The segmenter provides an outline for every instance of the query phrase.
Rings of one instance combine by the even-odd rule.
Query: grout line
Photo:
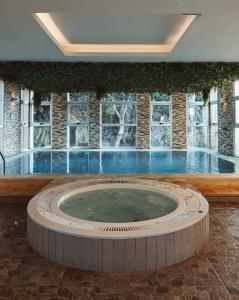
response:
[[[212,269],[214,274],[217,279],[221,284],[224,289],[225,289],[228,294],[231,300],[232,299],[233,299],[227,288],[224,283],[220,276],[216,271],[211,263],[208,259],[207,257],[207,260],[209,265]]]
[[[59,291],[62,286],[63,281],[65,276],[66,270],[67,269],[65,266],[64,271],[62,278],[59,283],[56,295],[55,299],[57,299],[57,298],[59,295]]]

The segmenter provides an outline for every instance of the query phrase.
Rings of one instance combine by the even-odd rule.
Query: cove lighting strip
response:
[[[66,56],[82,56],[97,55],[98,56],[111,55],[169,55],[185,32],[196,18],[199,14],[183,14],[184,18],[182,20],[169,36],[164,44],[74,44],[69,41],[63,34],[54,21],[49,13],[35,13],[34,16],[37,21],[45,31],[56,44],[64,54]]]

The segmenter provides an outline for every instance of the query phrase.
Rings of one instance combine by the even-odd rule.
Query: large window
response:
[[[30,145],[30,125],[31,113],[30,115],[31,109],[31,105],[30,98],[32,97],[32,93],[29,90],[25,89],[23,90],[21,90],[21,148],[22,150],[29,149]]]
[[[209,97],[210,103],[209,102],[210,108],[210,148],[216,151],[218,150],[218,89],[214,88],[210,91],[210,99]]]
[[[136,94],[127,93],[114,93],[108,94],[101,100],[101,148],[118,148],[123,147],[127,148],[132,147],[136,147],[136,119],[137,113]]]
[[[33,141],[31,146],[35,148],[39,148],[50,147],[51,145],[51,115],[52,117],[51,108],[52,98],[50,93],[46,93],[40,105],[39,106],[34,104],[32,105],[33,109],[32,118],[32,139]]]
[[[188,142],[188,146],[191,147],[207,147],[208,145],[208,105],[204,105],[202,94],[187,94],[187,125],[188,133],[187,131]]]
[[[68,147],[72,147],[87,148],[89,143],[89,95],[85,93],[68,93]]]
[[[239,157],[239,80],[236,80],[234,84],[234,88],[235,106],[235,129],[234,146],[234,154]]]
[[[153,93],[151,97],[151,132],[150,137],[151,143],[151,147],[155,147],[159,148],[164,147],[171,147],[171,96],[165,94],[159,93]]]

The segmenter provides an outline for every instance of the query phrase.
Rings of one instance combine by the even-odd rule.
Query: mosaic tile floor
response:
[[[171,300],[226,299],[239,299],[239,205],[232,205],[212,204],[210,208],[210,241],[200,254],[182,263],[153,272],[125,274],[109,274],[89,272],[82,272],[76,269],[66,268],[50,262],[33,252],[26,242],[26,207],[22,205],[0,205],[0,300],[12,299],[61,300],[73,299],[86,300],[92,299],[99,300],[162,300],[167,299]]]

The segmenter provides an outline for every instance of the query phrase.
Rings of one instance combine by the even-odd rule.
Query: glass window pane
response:
[[[137,98],[136,94],[132,93],[107,93],[102,99],[102,101],[121,101],[136,102]]]
[[[195,113],[194,106],[189,106],[188,111],[188,118],[189,124],[194,124],[195,118]]]
[[[33,132],[34,148],[38,148],[50,146],[51,144],[51,127],[49,126],[35,126]]]
[[[195,100],[195,94],[193,93],[190,93],[186,94],[187,101],[190,102],[194,102]]]
[[[201,105],[196,105],[195,108],[195,120],[193,120],[197,123],[203,123],[204,121],[204,107]]]
[[[235,123],[238,124],[239,124],[239,100],[236,100],[235,103]]]
[[[70,147],[88,147],[89,130],[87,125],[83,125],[79,126],[70,126],[69,130],[70,140]]]
[[[189,126],[188,129],[188,145],[191,147],[206,147],[207,145],[207,127],[205,126]]]
[[[239,80],[237,80],[236,82],[235,80],[234,87],[234,96],[239,96]]]
[[[42,102],[51,102],[51,93],[44,93],[46,94],[42,95]]]
[[[41,105],[40,107],[36,108],[34,108],[33,121],[37,123],[50,123],[51,119],[50,116],[51,108],[50,110],[50,105]]]
[[[212,101],[217,101],[218,99],[218,89],[216,88],[212,88],[210,91],[210,95],[209,100]]]
[[[170,126],[151,126],[151,146],[154,147],[170,147],[171,141],[171,139]]]
[[[72,123],[84,123],[88,122],[88,103],[82,103],[78,104],[70,104],[69,107],[69,122]]]
[[[169,122],[170,120],[170,109],[169,105],[153,105],[152,120],[152,122],[165,123]]]
[[[156,92],[152,94],[152,100],[155,101],[165,101],[169,102],[170,100],[170,95],[164,94],[165,93]]]
[[[218,146],[218,127],[216,126],[211,126],[211,149],[216,150],[217,150]]]
[[[189,106],[188,113],[188,117],[189,123],[193,125],[193,124],[198,123],[206,123],[206,106],[202,105],[191,105],[193,106]]]
[[[111,147],[115,148],[122,147],[135,147],[136,145],[136,126],[127,126],[121,125],[123,126],[103,126],[102,129],[102,147],[107,148],[111,148]]]
[[[195,102],[203,102],[204,100],[203,101],[203,97],[202,93],[197,93],[199,94],[195,94]]]
[[[101,145],[103,148],[134,147],[136,146],[136,126],[130,126],[127,124],[136,124],[136,101],[137,99],[136,94],[130,93],[110,93],[105,95],[102,99],[101,106],[101,123],[104,124],[101,128]],[[104,126],[107,124],[109,125],[114,124],[118,124],[121,126]]]
[[[195,127],[194,145],[194,146],[199,147],[206,147],[206,131],[207,133],[206,127],[202,126],[197,126],[199,127]]]
[[[194,143],[194,137],[195,127],[193,126],[188,126],[188,130],[187,135],[188,145],[189,147],[193,147],[195,146]]]
[[[3,149],[3,129],[4,128],[0,127],[0,151],[4,150]]]
[[[188,118],[189,116],[189,122],[190,124],[201,123],[203,120],[203,113],[202,106],[194,105],[196,106],[193,106],[189,107],[189,113]]]
[[[101,113],[102,123],[105,124],[135,124],[136,122],[136,104],[131,102],[115,103],[114,102],[108,103],[103,102],[101,106]]]
[[[76,101],[81,102],[79,101],[85,102],[89,100],[89,94],[87,93],[79,92],[81,93],[76,92],[74,93],[69,93],[69,101]]]
[[[3,109],[4,93],[4,83],[1,79],[0,81],[0,126],[4,125],[3,124]]]
[[[215,104],[211,104],[210,108],[211,112],[211,123],[213,124],[217,124],[218,122],[218,116],[217,107],[217,103],[213,103]]]
[[[239,158],[239,128],[235,128],[235,156],[238,156]]]
[[[188,102],[203,102],[203,97],[202,93],[196,93],[198,94],[192,93],[188,93],[186,96]]]
[[[0,126],[4,125],[3,124],[3,100],[2,102],[0,98]]]

